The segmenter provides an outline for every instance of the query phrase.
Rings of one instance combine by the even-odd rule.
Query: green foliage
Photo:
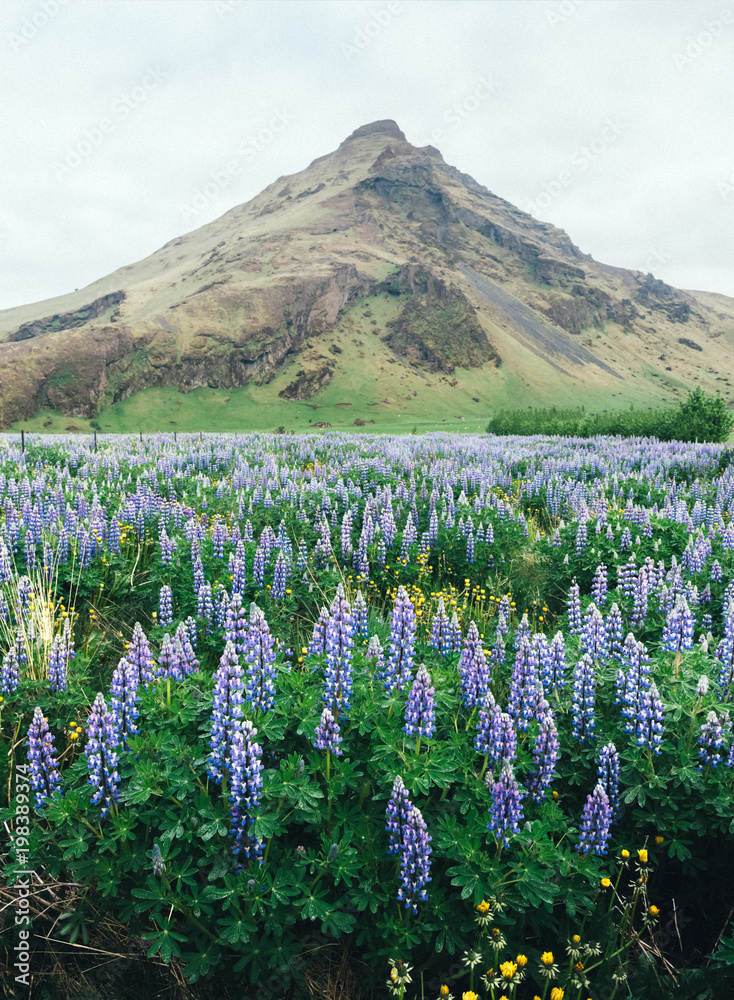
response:
[[[494,415],[487,426],[487,433],[502,435],[516,434],[523,435],[573,436],[586,438],[598,435],[619,435],[629,437],[655,437],[663,441],[692,441],[725,442],[734,426],[734,415],[727,408],[723,398],[706,395],[698,386],[677,409],[671,408],[644,410],[613,411],[586,415],[584,406],[579,409],[530,409],[502,410]]]

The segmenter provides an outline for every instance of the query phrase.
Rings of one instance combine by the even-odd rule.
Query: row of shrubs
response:
[[[502,435],[551,435],[585,437],[600,435],[620,435],[628,437],[655,437],[662,441],[680,441],[723,442],[727,440],[734,425],[734,416],[722,398],[708,395],[699,386],[679,406],[645,410],[616,411],[600,413],[586,413],[584,409],[527,409],[499,410],[487,424],[487,433]]]

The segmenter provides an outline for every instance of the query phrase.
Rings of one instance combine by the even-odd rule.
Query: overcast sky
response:
[[[265,185],[334,149],[355,127],[377,119],[394,118],[414,145],[437,145],[446,160],[519,207],[566,230],[581,250],[606,263],[649,271],[678,287],[734,293],[734,0],[502,0],[498,2],[399,0],[265,0],[2,0],[0,15],[0,309],[77,289],[255,196]]]

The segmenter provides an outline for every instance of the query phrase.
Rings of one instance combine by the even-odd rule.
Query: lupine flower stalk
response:
[[[612,815],[608,796],[602,784],[598,782],[593,793],[588,796],[582,815],[579,840],[576,846],[577,850],[582,853],[588,853],[592,851],[599,856],[607,853],[607,846],[610,834]]]
[[[255,819],[259,808],[262,785],[261,773],[263,766],[261,761],[262,747],[253,740],[258,730],[246,719],[234,736],[232,744],[231,761],[231,787],[229,799],[230,803],[231,827],[230,832],[234,839],[233,854],[262,863],[262,842],[255,838],[253,830]]]
[[[34,806],[38,811],[44,806],[46,797],[51,797],[56,789],[60,790],[62,782],[54,745],[54,738],[49,729],[47,721],[40,708],[36,706],[28,733],[28,759],[30,771],[30,781],[34,794]]]
[[[244,672],[232,642],[227,642],[216,673],[211,721],[210,749],[208,774],[215,782],[222,783],[226,773],[231,771],[232,748],[234,740],[242,725],[243,709]]]
[[[104,818],[119,800],[118,788],[120,777],[117,771],[120,736],[115,717],[109,711],[101,691],[96,697],[86,725],[87,739],[84,752],[86,757],[89,774],[88,782],[94,789],[91,801],[92,805],[102,804],[101,817]]]
[[[523,816],[522,804],[523,792],[515,779],[510,761],[504,759],[499,779],[492,786],[492,803],[488,828],[498,841],[498,845],[509,846],[511,834],[518,834]]]
[[[414,681],[406,703],[404,732],[410,736],[417,735],[417,749],[419,749],[421,737],[429,738],[433,736],[435,729],[435,713],[434,690],[426,666],[421,664]]]

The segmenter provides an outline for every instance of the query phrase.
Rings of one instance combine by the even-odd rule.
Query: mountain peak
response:
[[[374,135],[381,135],[402,141],[406,141],[406,137],[395,121],[390,119],[386,120],[381,120],[366,124],[358,128],[340,144],[343,146],[352,141]]]

